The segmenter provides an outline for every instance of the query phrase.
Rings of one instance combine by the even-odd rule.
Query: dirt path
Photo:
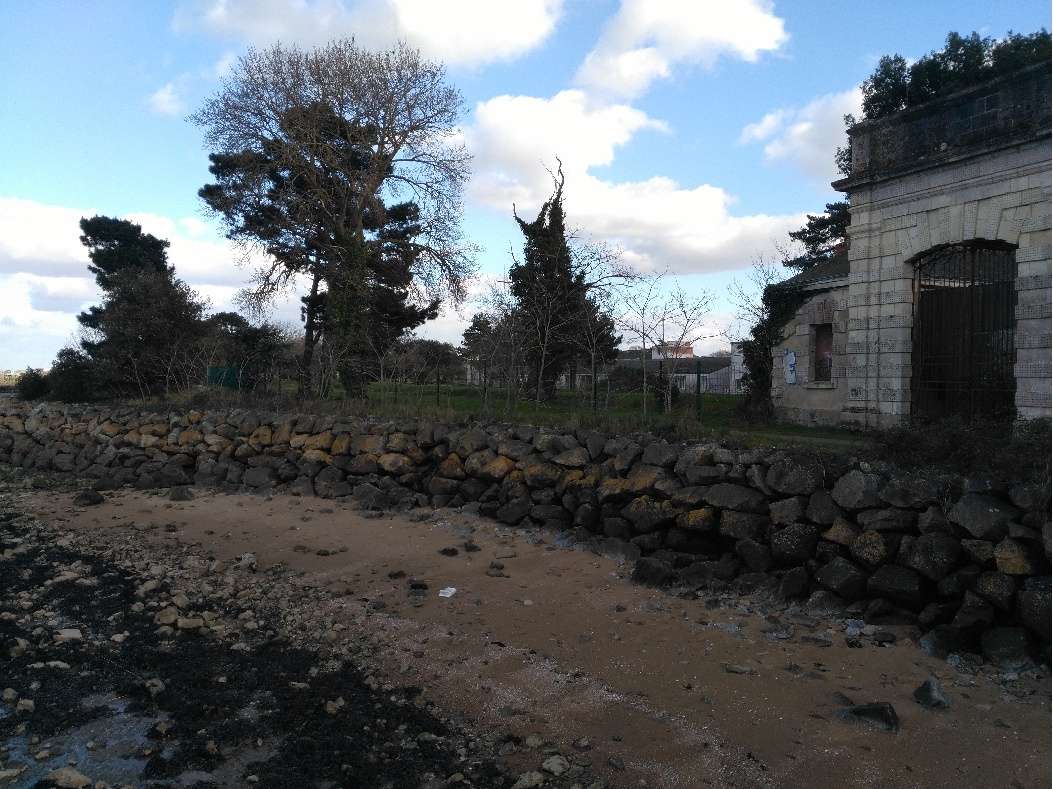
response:
[[[181,557],[206,556],[225,563],[252,551],[259,569],[245,576],[234,599],[249,598],[279,577],[295,591],[283,593],[280,618],[306,642],[350,649],[369,640],[369,661],[394,684],[419,686],[438,708],[466,718],[500,744],[513,773],[538,769],[542,760],[557,751],[616,787],[783,786],[833,787],[1048,786],[1050,782],[1050,686],[1048,670],[1014,673],[962,666],[960,671],[917,650],[908,628],[889,628],[897,641],[880,647],[868,632],[847,641],[842,620],[824,621],[799,610],[759,600],[680,599],[630,583],[618,561],[555,544],[555,535],[512,531],[473,516],[443,511],[365,517],[342,504],[314,499],[202,494],[185,503],[146,493],[118,492],[94,507],[72,508],[70,493],[22,490],[9,495],[13,505],[71,534],[81,548],[120,544],[139,545],[144,571],[153,563],[171,566]],[[843,709],[852,703],[890,702],[899,716],[898,733],[843,719]],[[912,691],[929,676],[937,677],[951,701],[949,710],[929,710],[912,700]],[[457,588],[451,598],[438,595],[445,586]]]

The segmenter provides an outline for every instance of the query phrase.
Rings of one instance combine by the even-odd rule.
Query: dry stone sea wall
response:
[[[767,590],[787,598],[808,596],[876,624],[916,624],[924,634],[922,645],[936,655],[978,650],[995,661],[1035,649],[1048,659],[1050,636],[1050,534],[1048,485],[1009,485],[937,474],[907,474],[881,464],[774,449],[735,450],[712,444],[672,444],[646,436],[610,436],[588,431],[565,433],[525,426],[455,426],[424,421],[386,422],[330,416],[264,414],[245,410],[158,413],[122,408],[15,404],[0,406],[0,462],[31,469],[71,472],[96,479],[98,489],[129,485],[145,489],[194,484],[349,499],[360,507],[385,510],[427,505],[465,507],[508,524],[538,524],[573,531],[575,537],[635,562],[634,577],[644,583],[693,589]]]

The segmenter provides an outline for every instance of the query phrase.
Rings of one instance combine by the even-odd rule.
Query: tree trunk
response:
[[[309,400],[313,393],[312,369],[314,352],[318,336],[317,326],[318,314],[318,304],[317,299],[320,276],[316,272],[312,277],[311,291],[305,302],[304,318],[305,322],[304,347],[299,368],[298,383],[298,400]]]

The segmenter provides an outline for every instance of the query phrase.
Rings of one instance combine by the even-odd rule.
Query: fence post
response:
[[[701,422],[703,409],[702,406],[702,393],[701,389],[702,369],[701,359],[696,359],[696,412],[698,421]]]

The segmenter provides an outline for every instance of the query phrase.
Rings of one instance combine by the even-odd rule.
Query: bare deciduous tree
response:
[[[243,302],[263,306],[304,274],[311,286],[311,296],[305,301],[305,360],[309,365],[318,334],[319,287],[323,282],[328,292],[326,308],[341,315],[328,326],[343,335],[343,344],[363,342],[369,235],[385,228],[386,201],[402,200],[417,206],[416,233],[400,240],[412,268],[413,286],[420,297],[443,297],[458,303],[464,296],[464,282],[473,270],[472,249],[461,237],[461,192],[468,176],[469,157],[456,132],[464,101],[447,81],[443,65],[423,59],[417,51],[402,44],[383,52],[364,51],[351,40],[340,40],[310,51],[276,45],[263,50],[251,49],[237,62],[221,88],[190,118],[205,130],[205,143],[214,151],[212,172],[220,182],[202,190],[202,196],[224,221],[230,238],[269,253],[271,261],[259,270]]]

